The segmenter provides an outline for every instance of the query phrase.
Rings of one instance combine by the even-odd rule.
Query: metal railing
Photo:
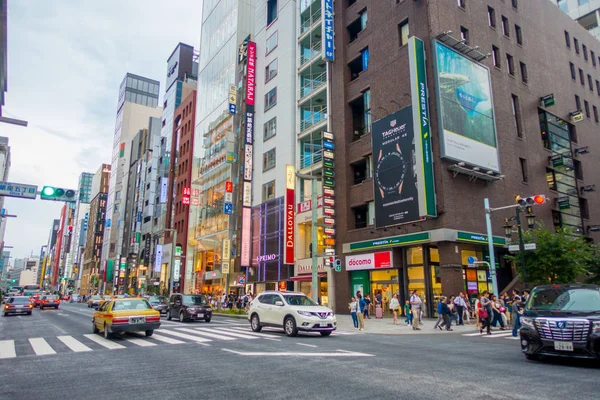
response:
[[[307,153],[300,156],[300,168],[303,169],[322,161],[323,156],[322,154],[322,150],[317,150],[319,151]]]
[[[300,58],[300,62],[301,66],[304,65],[315,57],[321,54],[322,46],[322,42],[320,41],[311,46],[311,48],[306,51],[302,51],[301,57]]]
[[[320,7],[316,12],[312,14],[309,18],[301,23],[300,32],[300,34],[302,34],[309,30],[315,23],[320,22],[322,14]]]
[[[303,83],[300,88],[300,98],[303,98],[312,92],[326,84],[327,81],[326,72],[324,72],[317,75],[309,75],[305,78]]]
[[[311,109],[311,117],[300,120],[300,133],[312,127],[313,126],[326,121],[327,117],[327,107],[322,107],[318,108]]]

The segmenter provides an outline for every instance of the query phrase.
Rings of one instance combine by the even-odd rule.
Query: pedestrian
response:
[[[464,295],[461,291],[458,296],[453,301],[454,306],[456,311],[458,315],[458,322],[457,320],[458,325],[464,325],[464,322],[463,317],[464,311],[467,307],[467,305],[464,299]]]
[[[434,330],[440,328],[440,323],[443,323],[443,317],[442,312],[443,306],[441,305],[445,302],[443,301],[447,298],[445,296],[441,296],[438,302],[437,306],[437,310],[436,310],[438,315],[437,320],[434,326]]]
[[[479,319],[481,323],[480,330],[480,334],[483,333],[483,329],[485,328],[488,335],[491,335],[491,324],[492,308],[491,304],[490,295],[488,291],[484,291],[483,295],[480,300],[481,307],[479,311]]]
[[[359,328],[360,331],[364,330],[364,311],[367,307],[367,305],[364,299],[360,294],[360,292],[358,292],[358,299],[357,316],[358,320]]]
[[[359,329],[359,324],[357,315],[357,311],[358,305],[355,297],[351,297],[351,301],[349,304],[350,313],[353,321],[354,327],[355,329]]]
[[[406,300],[404,307],[405,317],[406,315],[405,323],[407,326],[412,324],[412,317],[411,306],[409,300]]]
[[[452,312],[450,307],[453,303],[448,299],[444,296],[442,301],[441,299],[441,312],[443,319],[443,323],[438,327],[441,331],[445,325],[446,332],[447,331],[454,331],[451,327],[451,317]]]
[[[399,324],[398,319],[399,302],[397,293],[396,295],[395,293],[389,304],[390,309],[393,314],[393,324]]]
[[[366,294],[363,299],[366,305],[363,312],[365,318],[370,319],[369,308],[370,310],[371,304],[370,295],[368,294]]]
[[[518,331],[521,326],[521,317],[524,313],[523,304],[521,298],[518,294],[518,291],[514,290],[513,293],[512,311],[513,319],[513,326],[512,337],[518,337]]]
[[[505,330],[505,327],[503,319],[501,315],[502,311],[501,311],[503,308],[495,295],[491,295],[490,297],[492,310],[493,314],[493,317],[491,325],[495,327],[499,324],[501,330]]]
[[[523,293],[522,299],[523,307],[525,307],[528,301],[530,295],[530,291],[528,290],[524,290]]]
[[[413,290],[410,300],[411,307],[411,311],[413,316],[412,324],[413,330],[420,330],[419,325],[420,316],[422,301],[419,296],[417,290]]]
[[[476,328],[479,329],[481,328],[481,322],[479,316],[480,313],[479,312],[481,309],[481,302],[480,300],[482,296],[479,292],[475,300],[475,310],[474,310],[476,321]]]

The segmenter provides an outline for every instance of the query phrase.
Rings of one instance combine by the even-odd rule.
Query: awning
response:
[[[304,274],[296,276],[290,278],[291,281],[312,281],[312,274]],[[327,273],[318,273],[318,277],[322,278],[327,276]]]

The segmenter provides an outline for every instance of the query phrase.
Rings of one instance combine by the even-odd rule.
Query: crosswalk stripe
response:
[[[520,339],[517,335],[517,337],[510,336],[512,337],[506,337],[505,339],[515,340],[519,340]]]
[[[207,339],[196,336],[194,336],[184,333],[177,331],[168,330],[164,330],[160,332],[175,336],[185,339],[191,340],[202,343],[203,342],[208,342],[212,341],[211,339]]]
[[[108,349],[122,349],[126,347],[124,346],[123,346],[110,340],[108,340],[103,337],[99,336],[96,334],[86,334],[83,336],[95,342]]]
[[[16,353],[14,344],[14,340],[1,340],[0,343],[0,359],[11,358],[12,358],[16,357]]]
[[[86,346],[71,336],[58,336],[57,338],[62,342],[68,347],[75,352],[79,352],[92,351],[92,349]]]
[[[234,333],[243,332],[244,335],[246,335],[273,341],[280,341],[282,340],[272,337],[272,335],[264,334],[260,333],[243,331],[232,328],[217,328],[220,330],[233,332]]]
[[[150,341],[138,338],[125,338],[125,340],[129,342],[142,347],[147,347],[154,346],[157,344],[150,342]]]
[[[52,349],[52,348],[45,339],[41,338],[30,338],[29,341],[32,348],[36,354],[37,355],[43,355],[56,354],[56,351]]]
[[[165,343],[172,344],[181,344],[186,342],[180,340],[164,336],[154,333],[152,337],[154,339]]]
[[[462,334],[462,336],[470,336],[468,337],[475,336],[479,336],[486,335],[486,333],[485,332],[481,333],[477,332],[476,333]],[[492,331],[492,335],[496,335],[506,333],[503,331]]]
[[[196,335],[205,336],[210,338],[228,341],[235,340],[235,338],[218,334],[186,328],[178,328],[177,331],[180,331],[192,333]]]
[[[196,328],[196,330],[205,331],[209,331],[229,336],[237,338],[252,339],[258,339],[258,337],[253,336],[242,333],[226,331],[225,328]]]
[[[512,336],[512,332],[504,332],[506,333],[501,333],[493,335],[484,335],[484,337],[489,338],[496,338],[501,337]]]

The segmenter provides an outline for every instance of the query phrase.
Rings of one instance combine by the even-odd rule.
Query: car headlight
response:
[[[188,312],[194,312],[197,310],[194,308],[188,308]]]
[[[529,317],[521,317],[520,320],[521,324],[526,327],[532,329],[534,329],[534,322],[533,324],[534,319]]]
[[[329,317],[333,317],[334,315],[334,313],[332,312],[330,312],[326,315]]]
[[[592,327],[592,332],[595,333],[600,333],[600,321],[594,321]]]
[[[305,311],[298,310],[300,311],[297,311],[298,314],[309,317],[313,315],[309,312]]]

